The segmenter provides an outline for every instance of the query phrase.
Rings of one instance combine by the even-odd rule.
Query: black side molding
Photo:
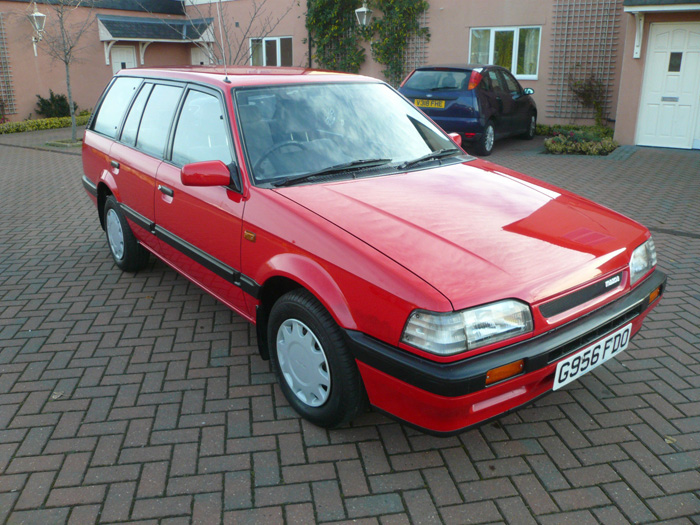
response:
[[[90,181],[86,175],[82,175],[82,183],[85,190],[94,197],[97,197],[98,194],[96,185]]]

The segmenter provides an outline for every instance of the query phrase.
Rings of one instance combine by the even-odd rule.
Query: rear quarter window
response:
[[[93,126],[93,130],[97,132],[112,138],[116,137],[122,120],[130,102],[142,81],[141,79],[132,77],[118,77],[111,85],[106,95],[103,100]]]

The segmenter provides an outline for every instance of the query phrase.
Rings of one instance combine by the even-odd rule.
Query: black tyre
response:
[[[304,418],[321,427],[333,428],[351,420],[364,410],[366,398],[360,375],[354,360],[345,344],[340,330],[331,316],[312,294],[304,290],[294,290],[279,298],[271,309],[268,326],[269,353],[278,382],[289,403]]]
[[[526,131],[520,137],[526,140],[531,140],[534,138],[536,131],[536,114],[531,114],[528,121],[528,127]]]
[[[135,272],[143,268],[148,264],[149,256],[149,252],[139,244],[134,236],[122,211],[117,200],[111,195],[107,197],[104,208],[104,227],[110,251],[115,262],[120,269],[127,272]]]
[[[486,125],[483,133],[481,137],[477,143],[476,141],[476,153],[481,156],[488,156],[492,153],[495,140],[495,129],[493,124],[490,120]]]

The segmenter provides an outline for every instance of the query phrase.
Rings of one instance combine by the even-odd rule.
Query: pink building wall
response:
[[[56,93],[66,94],[65,68],[63,63],[51,59],[46,51],[44,42],[39,43],[35,58],[31,40],[33,30],[26,15],[31,12],[28,3],[0,1],[0,13],[2,13],[14,89],[16,113],[8,116],[10,121],[19,121],[29,118],[39,118],[35,111],[37,96],[48,97],[50,88]],[[78,43],[81,50],[76,53],[76,59],[71,66],[71,81],[73,97],[80,110],[93,108],[99,96],[113,75],[112,66],[105,63],[103,44],[99,39],[97,22],[94,22]],[[154,43],[145,50],[145,66],[156,66],[190,64],[190,44]],[[145,13],[97,9],[91,15],[104,14],[126,16],[156,16],[169,19],[168,15],[152,15]],[[47,15],[46,24],[47,30],[56,24],[55,15],[50,6],[39,5],[40,12]],[[71,17],[77,24],[91,14],[88,9],[77,9]],[[120,41],[119,45],[133,45],[138,48],[137,44]],[[136,48],[137,60],[139,55]]]

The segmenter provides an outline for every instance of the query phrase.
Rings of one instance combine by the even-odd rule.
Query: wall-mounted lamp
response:
[[[33,10],[32,14],[28,15],[31,24],[36,34],[32,36],[33,47],[35,58],[37,55],[37,49],[36,44],[42,40],[46,19],[46,15],[38,11],[36,4],[36,2],[33,2]]]
[[[371,20],[372,10],[367,7],[367,2],[363,0],[363,6],[355,10],[356,17],[359,25],[363,27],[367,27]]]

